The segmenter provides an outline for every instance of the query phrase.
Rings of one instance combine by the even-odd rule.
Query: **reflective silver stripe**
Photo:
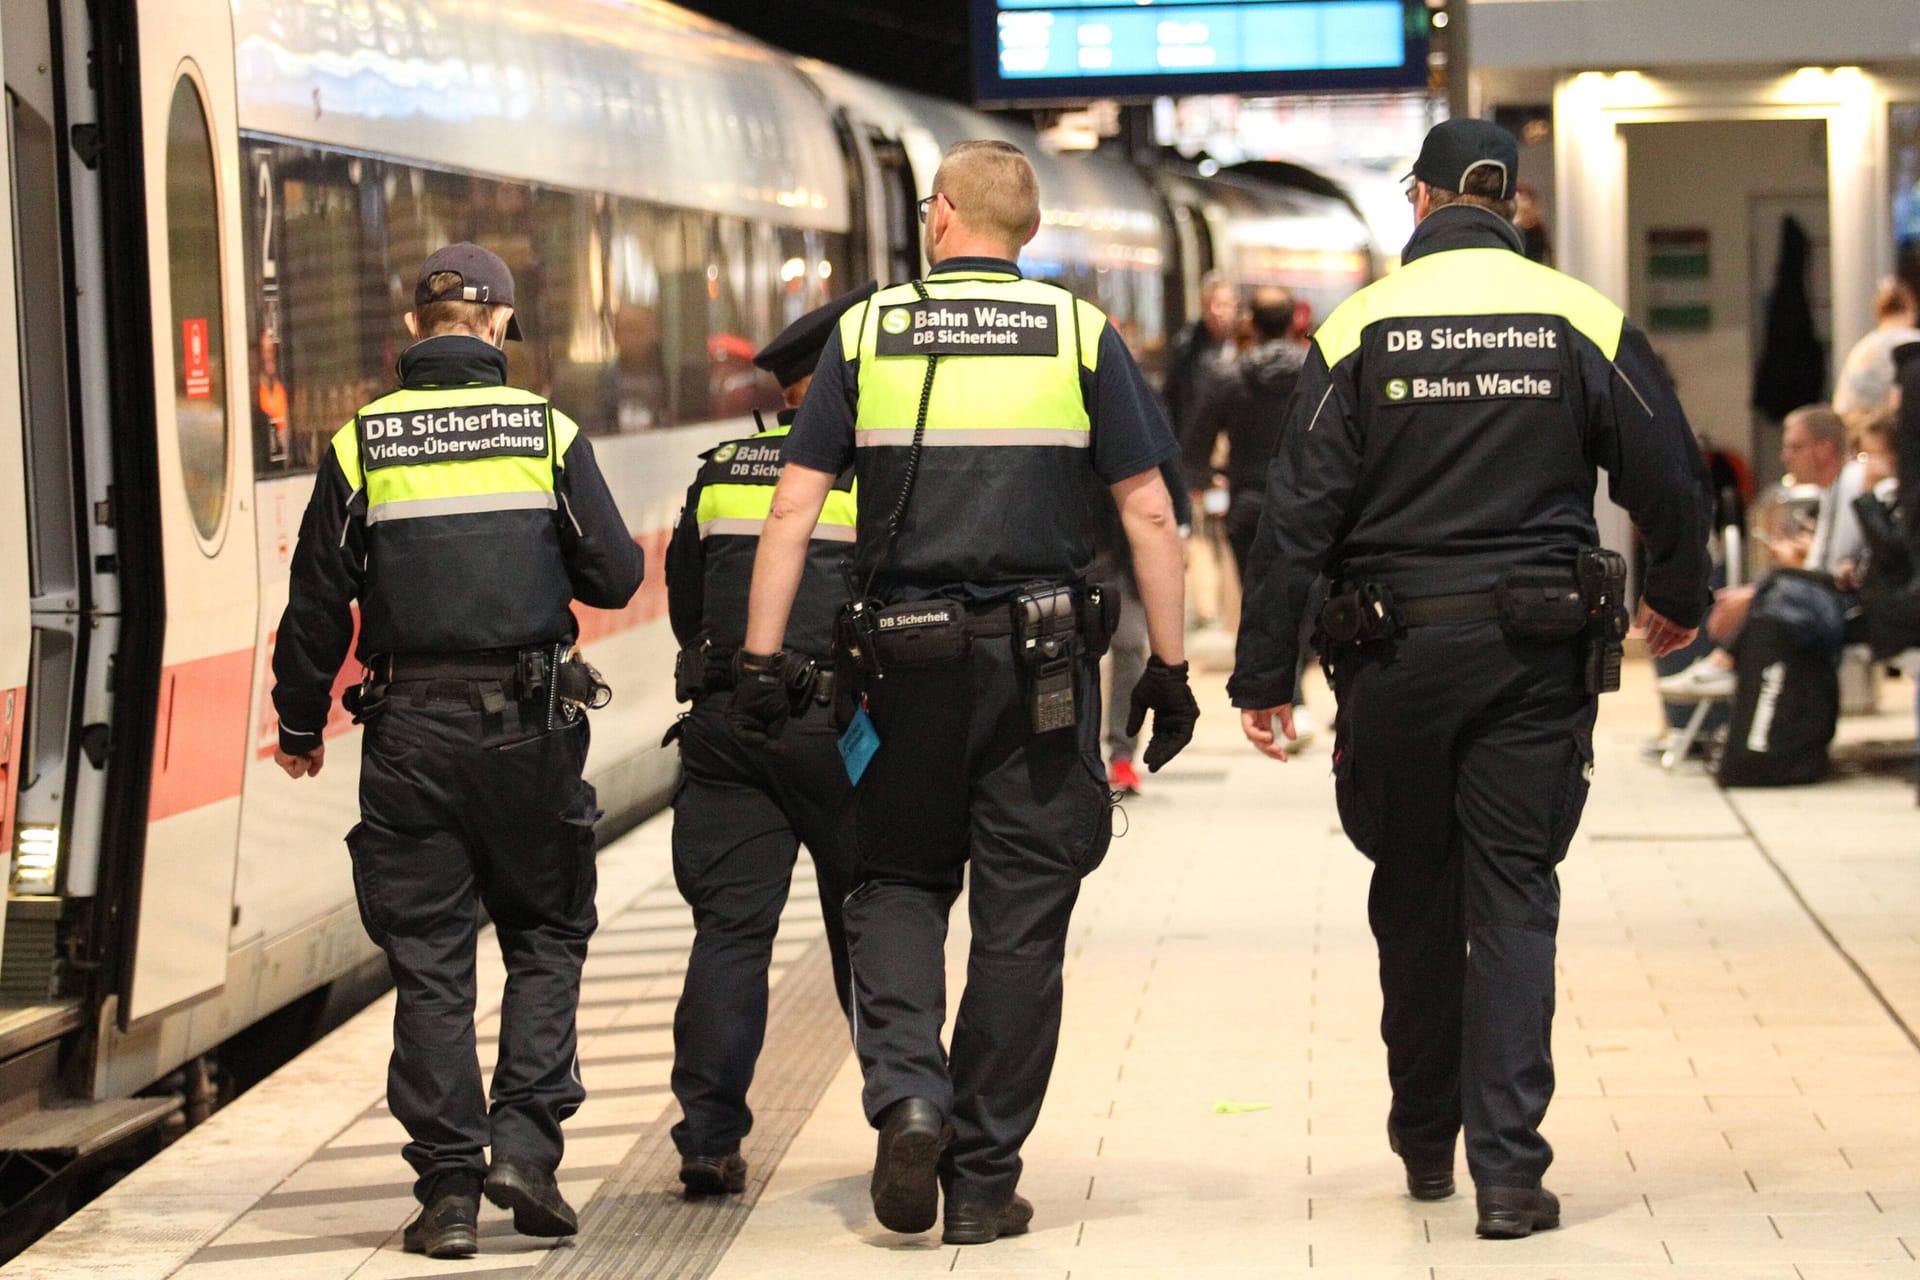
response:
[[[746,518],[717,518],[699,524],[699,536],[704,539],[712,535],[758,537],[764,532],[765,520]],[[856,529],[850,526],[822,523],[816,525],[811,537],[816,540],[836,542],[852,542],[856,540]]]
[[[558,505],[554,493],[549,491],[523,491],[394,501],[371,505],[365,521],[369,524],[385,521],[514,510],[556,510]]]
[[[1091,444],[1091,431],[1075,429],[1013,428],[957,428],[953,429],[928,429],[923,441],[926,447],[979,446],[1044,446],[1087,449]],[[856,447],[908,446],[912,443],[913,427],[858,430],[855,439]]]
[[[702,539],[715,534],[724,535],[757,537],[764,531],[765,519],[745,518],[716,518],[699,523],[699,533]]]

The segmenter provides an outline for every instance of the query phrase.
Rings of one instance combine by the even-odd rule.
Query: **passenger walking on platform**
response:
[[[1292,292],[1280,286],[1264,286],[1254,291],[1248,314],[1251,343],[1236,359],[1225,365],[1201,389],[1183,445],[1185,470],[1195,484],[1207,484],[1221,437],[1225,436],[1227,452],[1223,480],[1228,501],[1224,517],[1225,533],[1239,579],[1245,583],[1249,555],[1265,502],[1267,477],[1278,446],[1286,411],[1306,361],[1307,345],[1294,337],[1296,309]],[[1296,746],[1305,747],[1316,731],[1306,705],[1297,701],[1294,707]],[[1302,670],[1311,659],[1311,652],[1302,654]]]
[[[754,359],[782,383],[786,402],[775,427],[706,451],[667,554],[668,612],[682,648],[676,672],[677,694],[693,706],[668,735],[680,741],[682,778],[674,799],[673,858],[676,883],[694,912],[696,935],[675,1019],[672,1087],[685,1116],[671,1133],[682,1160],[680,1178],[690,1195],[742,1192],[748,1168],[738,1148],[753,1122],[746,1098],[766,1032],[770,955],[801,842],[813,859],[836,987],[843,1009],[848,1005],[848,974],[841,904],[851,885],[850,846],[840,819],[851,789],[831,719],[833,621],[848,595],[840,568],[856,537],[852,470],[836,478],[811,543],[787,638],[793,717],[778,755],[747,747],[729,732],[724,712],[746,626],[749,588],[757,542],[772,503],[782,446],[825,343],[844,312],[875,292],[870,284],[796,320]]]
[[[564,1149],[560,1124],[582,1104],[575,1027],[581,969],[595,924],[594,789],[582,779],[589,733],[585,708],[605,700],[596,672],[568,651],[577,632],[569,602],[619,609],[640,586],[643,562],[577,425],[538,395],[506,386],[505,340],[519,338],[511,272],[492,252],[465,242],[436,251],[421,268],[406,326],[418,341],[399,358],[400,389],[367,405],[333,437],[304,517],[273,657],[281,768],[296,779],[321,771],[333,684],[354,636],[354,601],[360,605],[357,653],[366,674],[343,701],[364,727],[360,782],[361,821],[347,836],[360,912],[369,935],[384,950],[397,991],[387,1102],[411,1137],[404,1149],[423,1209],[404,1232],[406,1249],[445,1259],[475,1254],[479,1194],[508,1209],[522,1235],[570,1236],[578,1224],[554,1177]],[[473,1022],[477,906],[493,919],[507,971],[490,1108],[483,1090]]]
[[[1038,185],[1027,157],[1003,141],[958,143],[944,159],[925,202],[929,276],[885,289],[840,323],[786,444],[786,463],[756,561],[747,634],[728,718],[748,741],[777,740],[789,714],[782,643],[818,513],[849,463],[860,478],[858,597],[842,615],[835,656],[859,686],[844,746],[854,775],[858,885],[845,906],[865,1111],[880,1132],[870,1190],[881,1225],[906,1233],[933,1227],[945,1187],[945,1241],[977,1244],[1026,1230],[1034,1210],[1015,1190],[1058,1046],[1065,939],[1080,880],[1105,857],[1112,819],[1100,768],[1097,661],[1112,623],[1085,579],[1094,554],[1093,504],[1112,494],[1128,536],[1154,654],[1132,697],[1132,728],[1155,713],[1145,764],[1157,770],[1189,742],[1197,716],[1183,655],[1181,545],[1160,467],[1177,447],[1138,369],[1102,312],[1056,287],[1024,279],[1013,259],[1040,226]],[[971,863],[969,977],[948,1051],[943,1049],[946,921]]]
[[[1219,272],[1210,272],[1201,283],[1201,316],[1188,324],[1175,339],[1166,374],[1164,398],[1169,418],[1178,439],[1184,444],[1200,400],[1210,382],[1222,371],[1231,355],[1235,333],[1241,311],[1239,291]],[[1204,482],[1204,473],[1192,473],[1189,478],[1197,483]]]
[[[1596,694],[1617,686],[1625,561],[1599,549],[1592,503],[1599,467],[1638,526],[1648,549],[1641,620],[1655,655],[1689,642],[1707,603],[1708,496],[1698,449],[1643,334],[1591,288],[1527,260],[1510,221],[1518,154],[1513,136],[1485,121],[1458,118],[1429,132],[1408,190],[1419,218],[1402,270],[1351,298],[1320,327],[1290,411],[1254,547],[1231,696],[1254,746],[1283,761],[1297,693],[1295,654],[1310,587],[1323,570],[1335,585],[1318,623],[1339,708],[1333,766],[1346,833],[1374,865],[1368,915],[1378,944],[1392,1102],[1387,1133],[1416,1199],[1452,1194],[1455,1144],[1463,1125],[1482,1236],[1510,1239],[1559,1225],[1559,1203],[1541,1184],[1553,1152],[1538,1131],[1554,1089],[1550,1047],[1559,892],[1557,873],[1588,797]]]
[[[1193,430],[1195,412],[1205,391],[1231,367],[1242,316],[1239,289],[1221,272],[1209,272],[1200,283],[1201,313],[1173,341],[1161,394],[1177,440],[1184,445]],[[1210,499],[1223,503],[1227,495],[1206,493],[1208,470],[1187,468],[1193,536],[1190,542],[1192,602],[1199,626],[1217,626],[1230,608],[1231,592],[1227,586],[1223,542],[1225,506],[1207,507]]]
[[[1305,363],[1307,346],[1294,337],[1295,304],[1290,291],[1277,285],[1256,289],[1248,311],[1252,344],[1202,389],[1184,445],[1184,468],[1195,484],[1205,484],[1214,471],[1212,459],[1221,436],[1226,436],[1227,452],[1224,476],[1231,501],[1224,522],[1238,573],[1245,577],[1247,560],[1266,495],[1266,478],[1279,441],[1285,411]]]

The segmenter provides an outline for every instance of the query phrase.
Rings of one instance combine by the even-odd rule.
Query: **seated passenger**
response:
[[[1861,459],[1847,460],[1845,424],[1829,405],[1810,405],[1787,416],[1781,462],[1793,478],[1810,482],[1820,490],[1817,520],[1808,538],[1777,540],[1768,547],[1778,565],[1825,575],[1843,590],[1852,587],[1862,544],[1860,526],[1850,503],[1862,492],[1866,468]],[[1706,630],[1722,646],[1682,671],[1659,681],[1656,687],[1663,699],[1679,702],[1728,697],[1734,693],[1734,661],[1728,649],[1746,623],[1761,584],[1725,588],[1718,595]]]

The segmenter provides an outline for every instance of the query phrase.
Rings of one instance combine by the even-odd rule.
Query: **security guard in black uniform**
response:
[[[786,464],[755,565],[749,623],[728,717],[745,738],[777,737],[787,712],[781,646],[817,512],[850,462],[860,482],[858,589],[835,639],[842,672],[860,687],[843,747],[853,774],[859,883],[846,906],[865,1111],[880,1131],[871,1191],[879,1222],[902,1233],[932,1228],[945,1184],[945,1241],[978,1244],[1027,1229],[1033,1207],[1017,1195],[1021,1146],[1036,1121],[1057,1047],[1065,938],[1080,879],[1104,858],[1112,826],[1099,753],[1098,660],[1110,622],[1085,576],[1094,554],[1094,502],[1117,501],[1128,534],[1155,655],[1132,697],[1134,730],[1151,707],[1156,719],[1145,762],[1157,769],[1189,741],[1197,714],[1183,662],[1183,565],[1172,504],[1158,469],[1177,449],[1150,391],[1102,312],[1056,287],[1023,279],[1012,259],[1039,228],[1038,186],[1027,158],[1004,142],[967,142],[947,153],[927,202],[929,276],[884,290],[846,316],[828,345],[785,449]],[[971,863],[972,950],[950,1052],[943,1051],[946,918]]]
[[[794,717],[778,755],[745,746],[730,733],[723,713],[746,623],[752,564],[780,471],[780,451],[824,345],[844,313],[876,291],[872,283],[796,320],[754,359],[781,382],[787,403],[773,429],[710,449],[688,495],[666,558],[669,612],[681,652],[676,674],[679,694],[694,705],[671,732],[681,743],[682,779],[674,800],[673,856],[676,884],[695,913],[696,935],[675,1022],[674,1091],[685,1116],[671,1134],[682,1157],[680,1179],[690,1195],[743,1191],[747,1169],[738,1147],[753,1122],[746,1098],[765,1033],[771,953],[799,844],[804,843],[813,859],[836,987],[847,1008],[848,974],[841,904],[852,882],[842,815],[850,789],[830,715],[832,622],[847,596],[840,567],[857,536],[852,469],[836,479],[816,527],[787,640]]]
[[[273,659],[282,766],[294,779],[320,772],[333,683],[354,634],[353,601],[360,601],[359,657],[366,677],[345,700],[364,727],[360,782],[361,822],[347,835],[362,922],[385,952],[398,993],[387,1101],[412,1138],[405,1148],[423,1210],[405,1230],[405,1248],[443,1259],[474,1254],[479,1193],[513,1211],[516,1230],[532,1236],[572,1235],[578,1225],[554,1178],[562,1153],[561,1124],[585,1099],[574,1050],[580,972],[595,924],[594,789],[581,778],[589,741],[585,709],[604,700],[597,674],[568,652],[577,629],[568,602],[619,609],[641,584],[642,560],[577,426],[539,396],[507,386],[503,340],[519,337],[509,268],[488,250],[463,242],[435,252],[422,268],[406,324],[418,341],[399,358],[400,389],[366,406],[332,438],[303,521]],[[508,973],[489,1111],[473,1031],[477,905],[493,919]]]
[[[1399,272],[1354,296],[1322,324],[1290,407],[1251,561],[1232,695],[1250,741],[1278,760],[1291,733],[1299,632],[1310,588],[1323,570],[1334,586],[1318,628],[1339,706],[1334,769],[1342,825],[1375,866],[1368,912],[1378,942],[1392,1103],[1388,1132],[1418,1199],[1451,1195],[1456,1137],[1464,1125],[1482,1236],[1510,1238],[1558,1225],[1558,1201],[1540,1185],[1552,1151],[1538,1133],[1553,1087],[1550,1041],[1559,896],[1557,874],[1587,797],[1597,693],[1617,684],[1625,562],[1599,548],[1592,504],[1598,467],[1638,525],[1648,550],[1641,620],[1655,654],[1687,642],[1706,607],[1708,504],[1698,449],[1643,335],[1593,289],[1527,260],[1510,219],[1518,159],[1513,136],[1485,121],[1460,119],[1431,131],[1411,177],[1419,222]]]

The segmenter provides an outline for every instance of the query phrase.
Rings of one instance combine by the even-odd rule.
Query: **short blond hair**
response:
[[[1002,141],[989,139],[958,142],[948,150],[933,179],[932,192],[944,196],[964,225],[978,234],[1002,238],[1015,248],[1025,243],[1036,227],[1040,214],[1038,181],[1030,161],[1015,145]]]
[[[451,334],[458,334],[488,338],[492,332],[494,307],[486,303],[470,302],[455,298],[443,298],[417,307],[415,313],[420,339]],[[436,296],[460,288],[464,280],[459,272],[435,272],[428,281],[429,296]]]

